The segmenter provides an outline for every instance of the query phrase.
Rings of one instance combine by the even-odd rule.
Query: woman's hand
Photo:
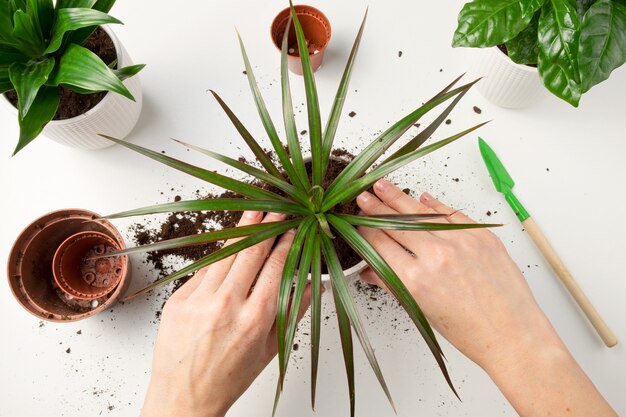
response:
[[[537,304],[522,274],[499,239],[487,229],[474,229],[428,232],[385,231],[362,227],[360,231],[397,273],[436,329],[459,350],[486,370],[521,416],[616,416],[610,407],[598,392],[572,357]],[[365,214],[390,214],[439,213],[449,215],[440,221],[452,223],[474,223],[470,218],[444,205],[425,192],[417,202],[386,180],[379,180],[374,187],[375,195],[365,192],[356,200]],[[362,280],[385,287],[373,271],[368,269],[361,276]]]
[[[151,381],[142,413],[145,417],[178,416],[221,417],[243,393],[277,353],[277,339],[275,321],[278,291],[285,259],[293,238],[293,233],[286,233],[271,251],[274,239],[268,240],[203,269],[172,295],[165,305],[155,347]],[[240,222],[240,226],[258,223],[262,220],[262,212],[245,212]],[[278,214],[267,214],[262,222],[282,221],[285,216]],[[300,314],[309,307],[310,292],[307,288]]]

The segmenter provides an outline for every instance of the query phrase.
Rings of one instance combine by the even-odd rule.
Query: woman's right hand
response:
[[[431,323],[444,337],[469,358],[485,369],[519,413],[523,416],[612,416],[616,415],[577,364],[537,304],[523,275],[510,257],[501,241],[487,229],[475,229],[429,232],[384,231],[379,229],[361,228],[360,232],[384,258],[399,276],[420,306]],[[469,217],[444,205],[425,192],[417,202],[386,180],[379,180],[374,187],[375,195],[365,192],[356,201],[366,215],[389,214],[441,213],[448,215],[439,221],[453,223],[475,223]],[[368,268],[361,276],[364,281],[384,287],[379,277]]]

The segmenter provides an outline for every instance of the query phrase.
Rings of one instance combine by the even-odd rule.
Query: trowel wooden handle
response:
[[[522,222],[522,224],[564,285],[581,309],[604,342],[609,347],[614,347],[617,343],[617,338],[610,329],[593,306],[563,262],[548,241],[543,233],[532,218],[528,218]]]

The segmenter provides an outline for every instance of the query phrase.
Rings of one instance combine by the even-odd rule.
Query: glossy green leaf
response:
[[[257,108],[260,118],[280,162],[292,184],[304,191],[308,191],[308,187],[301,182],[286,151],[283,146],[283,144],[278,135],[260,92],[250,63],[242,39],[238,33],[238,37],[248,80]]]
[[[103,137],[155,160],[166,165],[215,185],[238,193],[244,196],[257,199],[285,201],[282,197],[270,192],[254,186],[228,177],[206,169],[200,168],[170,157],[159,152],[153,151],[135,144],[125,141],[113,138],[105,135],[100,135]]]
[[[288,36],[291,23],[291,19],[289,19],[284,33],[281,50],[281,77],[283,117],[288,146],[295,170],[296,174],[299,176],[300,182],[308,188],[310,184],[303,159],[300,145],[298,132],[295,121],[290,85],[287,55],[288,47]]]
[[[95,4],[94,4],[92,8],[96,10],[103,11],[101,12],[107,13],[110,11],[114,4],[115,4],[116,0],[97,0]]]
[[[273,200],[249,199],[240,199],[210,199],[190,200],[160,204],[103,216],[103,219],[111,219],[167,213],[186,211],[194,212],[197,211],[215,211],[220,210],[241,211],[245,210],[282,213],[302,215],[308,215],[312,213],[293,202]]]
[[[241,226],[214,231],[175,238],[135,247],[128,248],[123,250],[108,253],[99,256],[95,256],[94,259],[155,251],[201,245],[217,241],[248,236],[269,230],[273,230],[277,224],[283,222],[269,222],[267,223],[262,223],[245,226]]]
[[[321,234],[320,238],[324,256],[329,272],[332,284],[333,294],[339,299],[354,330],[368,360],[387,398],[395,412],[396,408],[379,365],[373,348],[372,347],[364,327],[358,310],[350,294],[346,279],[336,252],[330,238],[325,235]]]
[[[358,51],[368,14],[367,9],[353,45],[336,94],[323,135],[322,149],[322,166],[325,172],[327,168],[340,118],[345,102],[354,64]]]
[[[174,139],[177,142],[187,147],[226,164],[231,167],[243,172],[256,178],[281,190],[306,207],[308,204],[308,200],[307,195],[290,184],[283,179],[279,179],[259,169],[224,155],[214,152]]]
[[[418,120],[425,114],[440,104],[457,95],[471,88],[478,80],[472,82],[440,95],[407,115],[381,134],[350,162],[346,168],[341,172],[331,184],[326,191],[326,199],[330,198],[333,194],[348,187],[355,179],[359,177],[398,139]],[[325,203],[325,208],[329,205]]]
[[[13,64],[17,62],[24,63],[28,61],[30,58],[23,54],[18,50],[10,46],[4,45],[0,45],[0,67],[8,67]]]
[[[276,223],[273,228],[258,233],[226,246],[187,266],[170,275],[159,280],[153,283],[139,291],[125,298],[124,301],[131,300],[156,288],[191,274],[205,267],[235,254],[247,248],[255,245],[261,242],[281,234],[298,225],[301,220],[289,220],[291,221],[280,222]]]
[[[369,188],[379,179],[419,158],[437,150],[453,142],[479,128],[485,125],[488,122],[485,122],[465,130],[452,136],[425,147],[413,151],[407,154],[400,156],[377,167],[370,172],[354,180],[350,183],[350,187],[339,190],[325,198],[322,208],[322,210],[328,210],[341,202],[345,202],[353,199],[361,193]]]
[[[579,69],[583,92],[587,92],[593,86],[609,78],[612,71],[626,62],[626,7],[611,0],[599,0],[590,7],[582,20],[578,54]]]
[[[40,61],[31,61],[27,63],[16,62],[9,67],[10,80],[16,91],[18,96],[18,106],[20,113],[23,117],[27,115],[36,97],[39,90],[47,81],[51,72],[55,66],[55,60],[53,58]]]
[[[97,2],[97,0],[57,0],[55,6],[57,10],[65,8],[84,8],[91,9]]]
[[[598,0],[576,0],[576,5],[579,16],[579,17],[582,21],[584,15],[591,6],[591,5],[597,1]]]
[[[73,86],[92,91],[108,91],[117,93],[134,101],[134,97],[127,88],[107,65],[95,54],[84,47],[73,44],[68,46],[65,52],[62,56],[58,65],[56,74],[49,84],[54,86],[63,85]]]
[[[310,61],[306,39],[303,30],[292,4],[291,7],[291,17],[294,25],[303,72],[309,125],[309,134],[311,150],[312,174],[312,185],[322,185],[323,170],[322,163],[322,139],[321,120],[317,90]]]
[[[315,223],[314,217],[310,216],[302,220],[298,220],[298,228],[294,236],[293,241],[286,258],[281,281],[279,289],[276,320],[279,369],[279,384],[281,391],[283,386],[288,362],[286,343],[287,337],[286,333],[289,307],[291,296],[292,286],[302,250],[304,242],[311,226]]]
[[[507,54],[515,63],[527,65],[536,65],[538,61],[538,53],[539,55],[537,32],[538,34],[538,25],[541,12],[537,11],[528,26],[514,38],[507,42],[506,41]]]
[[[59,105],[60,99],[58,90],[54,88],[44,87],[40,89],[36,98],[32,104],[28,114],[24,117],[18,116],[20,128],[20,136],[16,147],[13,154],[14,155],[35,139],[41,132],[47,123],[49,123],[53,118]]]
[[[5,1],[0,1],[0,43],[4,43],[10,45],[14,45],[15,43],[12,37],[13,27],[13,23],[12,14],[10,10],[9,2]]]
[[[314,411],[315,405],[319,359],[319,352],[321,329],[321,313],[322,309],[321,302],[322,291],[321,274],[321,243],[317,235],[314,244],[314,248],[312,249],[311,276],[311,324],[310,329],[311,351],[311,406]]]
[[[13,90],[13,86],[10,80],[9,73],[9,71],[7,67],[0,66],[0,94],[3,94],[8,91]]]
[[[48,38],[51,30],[52,24],[55,18],[53,0],[28,0],[27,7],[27,11],[33,18],[34,23],[40,27],[44,39]]]
[[[535,12],[541,7],[545,0],[474,0],[465,4],[458,17],[458,26],[454,34],[452,45],[456,47],[462,46],[467,47],[489,47],[502,44],[512,39],[528,26]]]
[[[270,158],[237,117],[216,92],[210,90],[213,95],[242,137],[257,159],[266,170],[269,173],[278,178],[283,178],[283,177]]]
[[[539,52],[538,69],[546,88],[558,97],[577,107],[581,96],[581,87],[578,66],[578,51],[579,45],[580,23],[575,6],[568,0],[547,0],[542,10],[539,21],[538,32]]]
[[[380,229],[391,230],[414,231],[440,231],[459,230],[498,227],[502,225],[499,224],[481,224],[471,223],[467,224],[455,223],[438,223],[416,222],[393,219],[383,219],[365,216],[345,215],[336,215],[341,219],[353,225]]]
[[[331,280],[331,285],[335,309],[337,317],[343,356],[348,385],[349,402],[350,412],[350,417],[355,417],[355,390],[354,359],[352,333],[350,322],[344,306]]]
[[[46,54],[52,53],[58,50],[62,43],[64,35],[68,32],[87,27],[108,24],[121,24],[121,21],[105,13],[96,10],[80,8],[65,8],[58,11],[53,27],[51,40],[45,51]]]
[[[132,77],[138,73],[144,68],[145,68],[145,64],[137,64],[135,65],[128,66],[118,69],[113,69],[113,72],[117,78],[118,78],[122,81]]]
[[[45,50],[45,46],[42,34],[39,28],[33,21],[32,17],[22,10],[17,10],[14,15],[13,18],[14,29],[11,35],[18,45],[20,50],[27,55],[33,58],[40,58]]]
[[[449,386],[458,398],[458,395],[453,385],[446,367],[441,349],[434,333],[422,311],[408,290],[397,275],[376,250],[358,232],[353,226],[341,219],[333,215],[329,215],[328,218],[331,224],[339,234],[368,264],[379,277],[405,310],[415,325],[427,344],[439,366]]]

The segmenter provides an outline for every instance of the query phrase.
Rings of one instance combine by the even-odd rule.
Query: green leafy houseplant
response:
[[[82,46],[99,25],[122,22],[107,14],[116,0],[57,0],[55,5],[51,0],[0,0],[0,95],[12,89],[17,92],[20,135],[14,155],[35,139],[53,118],[60,104],[60,86],[81,94],[88,94],[105,91],[114,92],[133,100],[133,96],[121,81],[138,73],[145,66],[135,65],[117,69],[110,68],[94,53]]]
[[[277,318],[279,363],[280,373],[276,401],[282,388],[297,326],[296,314],[301,304],[309,278],[312,286],[311,322],[312,402],[314,406],[320,337],[321,303],[321,274],[323,261],[329,271],[349,385],[351,414],[354,415],[353,329],[378,379],[390,401],[391,397],[352,296],[331,239],[342,239],[357,252],[382,279],[407,312],[429,347],[450,386],[454,390],[445,364],[440,346],[431,327],[417,304],[396,274],[385,261],[357,231],[357,226],[410,231],[430,231],[487,227],[491,225],[437,223],[424,221],[441,215],[419,215],[357,216],[338,213],[334,210],[339,204],[350,201],[381,178],[397,169],[454,141],[478,128],[481,124],[427,146],[422,147],[475,82],[455,88],[456,80],[428,102],[407,115],[381,134],[350,162],[325,190],[322,186],[329,163],[334,140],[365,23],[364,18],[347,62],[326,127],[322,129],[316,86],[308,54],[302,54],[311,150],[311,175],[307,175],[294,117],[287,64],[287,29],[282,44],[281,71],[283,115],[288,151],[284,147],[261,96],[241,38],[240,43],[248,79],[257,108],[279,162],[278,167],[221,98],[213,94],[264,170],[240,161],[187,143],[180,143],[224,163],[280,190],[282,195],[257,186],[257,182],[242,182],[203,168],[191,165],[158,152],[112,138],[115,142],[171,167],[240,194],[242,198],[181,201],[146,207],[107,216],[108,219],[181,211],[224,210],[250,210],[285,213],[291,215],[287,220],[225,229],[154,243],[117,252],[122,254],[169,249],[239,237],[244,239],[220,249],[145,288],[130,298],[180,278],[269,238],[296,228],[293,244],[287,257],[279,292]],[[373,168],[373,164],[421,117],[439,105],[452,100],[439,116],[422,131]],[[300,50],[307,50],[302,28],[292,7],[291,16]]]
[[[476,47],[489,47],[505,45],[509,57],[516,63],[536,66],[546,88],[558,97],[577,107],[582,94],[588,91],[595,85],[609,78],[612,71],[626,62],[626,0],[474,0],[465,4],[458,17],[458,25],[453,38],[453,46]]]

